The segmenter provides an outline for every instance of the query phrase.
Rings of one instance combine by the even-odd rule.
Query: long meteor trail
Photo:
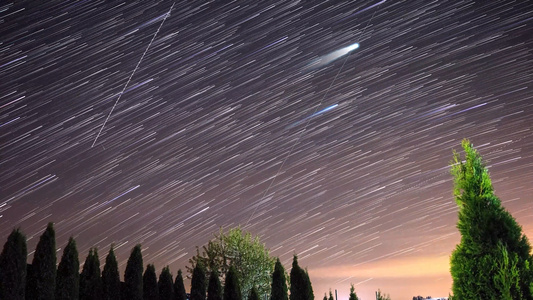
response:
[[[158,33],[162,27],[165,21],[170,14],[175,4],[175,1],[164,18],[147,47],[133,71],[125,85],[123,89],[120,93],[115,103],[99,131],[91,147],[92,148],[93,148],[97,140],[110,117],[112,113],[126,89],[134,74],[138,68],[143,59],[156,37]]]

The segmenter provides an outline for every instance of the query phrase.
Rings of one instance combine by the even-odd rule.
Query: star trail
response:
[[[28,238],[29,261],[47,222],[55,221],[57,248],[64,248],[70,235],[76,238],[81,262],[94,245],[104,254],[113,243],[122,275],[132,246],[142,243],[144,263],[155,263],[157,273],[168,264],[174,275],[219,228],[241,225],[260,239],[289,268],[293,253],[298,253],[300,265],[308,268],[316,300],[331,288],[339,290],[339,298],[347,299],[351,282],[362,299],[370,299],[378,288],[401,300],[417,295],[447,296],[450,290],[449,256],[460,238],[456,228],[457,212],[449,169],[453,149],[459,150],[462,138],[470,138],[488,165],[497,196],[523,227],[526,236],[533,239],[533,71],[533,3],[526,1],[398,1],[233,1],[126,1],[3,1],[0,6],[0,233],[3,243],[13,228],[19,226]],[[349,52],[330,60],[329,55],[351,45]]]

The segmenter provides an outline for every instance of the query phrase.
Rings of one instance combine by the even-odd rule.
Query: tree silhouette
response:
[[[118,264],[114,253],[113,246],[111,246],[105,261],[105,265],[102,272],[103,300],[121,300],[120,285],[120,277],[118,269]]]
[[[278,257],[277,258],[272,276],[271,293],[270,300],[288,300],[288,295],[287,280],[285,276],[285,270]]]
[[[224,296],[224,300],[242,300],[241,296],[241,292],[239,284],[238,276],[236,270],[233,266],[230,266],[230,268],[228,272],[225,277]]]
[[[159,296],[157,279],[155,270],[155,266],[152,264],[148,264],[143,277],[143,299],[146,300],[159,300]]]
[[[0,299],[24,300],[25,299],[27,259],[27,251],[26,238],[19,229],[14,229],[9,236],[0,255]]]
[[[53,227],[53,223],[48,223],[47,228],[41,236],[37,245],[32,263],[31,272],[27,284],[27,290],[26,298],[34,300],[52,300],[55,298],[56,276],[56,255],[55,232]]]
[[[174,300],[187,300],[186,292],[185,289],[183,281],[182,273],[181,269],[179,269],[174,284]]]
[[[205,269],[201,261],[196,264],[196,265],[193,271],[191,282],[190,300],[206,300],[206,280]]]
[[[222,300],[222,289],[220,281],[219,276],[216,270],[213,270],[210,274],[208,286],[207,296],[207,300]]]
[[[82,271],[80,275],[80,300],[97,300],[102,299],[103,294],[102,289],[102,284],[100,268],[100,264],[96,248],[91,248],[87,257],[84,264]]]
[[[79,261],[77,248],[74,238],[70,237],[68,243],[64,249],[62,257],[57,269],[55,299],[57,300],[75,300],[79,299]]]
[[[133,248],[129,258],[127,264],[124,277],[124,293],[121,298],[129,300],[143,300],[143,262],[141,250],[141,245],[139,244]]]
[[[158,285],[159,291],[159,299],[162,300],[173,300],[174,296],[174,291],[172,275],[169,266],[166,266],[162,271],[159,277]]]

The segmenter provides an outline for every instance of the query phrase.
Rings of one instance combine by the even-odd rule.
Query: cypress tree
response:
[[[233,265],[232,265],[228,271],[225,278],[224,295],[224,300],[242,300],[240,287],[237,273]]]
[[[170,271],[169,266],[166,266],[162,271],[159,277],[158,285],[159,291],[159,299],[162,300],[173,300],[174,296],[174,291],[172,275]]]
[[[353,284],[351,284],[349,298],[349,300],[360,300],[357,296],[355,292],[355,289]]]
[[[305,280],[303,276],[303,270],[299,267],[296,253],[293,258],[292,268],[290,274],[290,300],[306,300],[305,286],[306,286]]]
[[[325,292],[323,300],[328,300],[327,294]]]
[[[531,254],[531,247],[527,238],[522,232],[521,228],[511,214],[502,207],[499,198],[495,195],[488,172],[482,161],[481,157],[468,140],[463,140],[462,145],[465,152],[464,158],[455,152],[451,172],[454,177],[454,192],[455,200],[459,208],[457,227],[461,234],[461,241],[452,254],[450,263],[453,282],[452,288],[454,295],[454,299],[533,299],[533,292],[530,287],[533,280],[533,258]]]
[[[12,231],[7,240],[0,255],[0,299],[24,300],[25,298],[27,261],[27,251],[26,238],[18,228]]]
[[[185,289],[183,281],[182,273],[181,269],[179,269],[174,284],[174,300],[187,300],[186,292]]]
[[[334,300],[334,298],[331,290],[331,288],[329,292],[329,296],[328,300]]]
[[[314,293],[312,287],[312,286],[307,269],[306,269],[303,275],[305,280],[305,289],[307,297],[307,300],[314,300]]]
[[[146,300],[158,300],[159,298],[157,278],[156,276],[155,267],[153,264],[148,264],[143,277],[143,299]]]
[[[216,270],[213,270],[210,275],[207,294],[207,300],[222,300],[222,290],[219,275]]]
[[[75,240],[70,236],[68,243],[64,249],[62,257],[57,269],[55,298],[58,300],[75,300],[79,299],[79,262],[78,253]]]
[[[96,248],[91,248],[87,257],[84,264],[82,271],[80,275],[80,300],[97,300],[102,299],[103,295],[101,274],[100,269],[100,264]]]
[[[203,264],[199,261],[194,268],[192,277],[191,281],[191,285],[190,300],[206,300],[206,272]]]
[[[278,257],[277,259],[272,276],[271,295],[270,300],[288,300],[288,294],[287,281],[285,275],[285,270]]]
[[[257,290],[254,285],[251,290],[248,297],[248,300],[260,300],[258,295]]]
[[[53,223],[48,223],[47,227],[43,234],[41,235],[35,251],[32,263],[31,277],[29,277],[26,298],[34,300],[53,300],[55,297],[56,275],[56,255],[55,232],[53,227]]]
[[[120,300],[121,296],[120,289],[120,278],[118,268],[118,264],[114,253],[113,246],[111,246],[108,255],[107,254],[105,265],[102,272],[103,300]]]
[[[125,286],[124,290],[123,299],[134,300],[143,300],[143,263],[141,249],[141,245],[137,244],[133,249],[128,260],[125,272],[124,279]]]

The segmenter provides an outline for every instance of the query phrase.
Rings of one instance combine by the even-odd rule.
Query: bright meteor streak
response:
[[[289,129],[301,124],[309,119],[310,119],[321,114],[333,109],[338,106],[338,104],[334,104],[319,111],[314,113],[311,115],[305,118],[290,125],[285,128]]]
[[[356,43],[351,45],[335,51],[323,56],[316,60],[311,63],[308,67],[309,69],[313,69],[322,67],[347,54],[359,48],[359,43]]]

